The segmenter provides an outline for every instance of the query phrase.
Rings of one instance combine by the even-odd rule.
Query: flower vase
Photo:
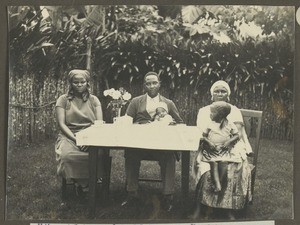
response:
[[[115,111],[115,117],[113,119],[113,123],[116,123],[117,122],[117,118],[121,116],[121,108],[117,108]]]
[[[117,109],[117,113],[116,117],[120,117],[121,115],[121,108],[119,108]]]

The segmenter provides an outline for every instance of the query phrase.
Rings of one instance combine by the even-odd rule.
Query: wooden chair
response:
[[[155,165],[160,172],[159,171],[159,175],[153,175],[152,177],[148,176],[142,176],[140,175],[138,179],[139,182],[147,182],[162,183],[163,181],[161,173],[161,167],[158,165]],[[141,168],[143,164],[142,163],[144,161],[153,161],[158,163],[159,164],[159,160],[156,158],[149,156],[150,157],[146,157],[142,158],[141,162]],[[175,156],[175,160],[179,161],[180,159],[180,154],[178,152],[174,152]],[[181,188],[182,192],[184,192],[183,189],[184,191],[183,185]],[[127,180],[126,182],[126,187],[127,185]],[[141,173],[141,169],[140,167],[140,171]],[[176,164],[176,161],[175,162]]]
[[[99,178],[97,182],[98,186],[101,186],[102,198],[104,199],[108,197],[109,185],[110,178],[111,172],[111,168],[112,158],[113,157],[109,156],[109,151],[106,151],[105,149],[103,157],[104,169],[104,175],[100,181]],[[68,186],[72,186],[74,189],[74,181],[73,183],[72,179],[67,179],[62,177],[61,194],[62,199],[63,201],[67,200],[68,193],[67,188]]]
[[[252,148],[253,153],[254,154],[249,157],[249,161],[251,169],[251,192],[253,196],[254,191],[254,187],[256,175],[257,162],[259,149],[260,136],[262,124],[262,111],[243,109],[239,110],[241,111],[243,118],[245,126],[245,130]],[[144,182],[162,182],[161,178],[151,178],[139,177],[139,181]],[[142,161],[157,161],[157,160],[150,158],[144,158],[146,159],[142,159]]]
[[[257,163],[259,148],[260,136],[262,124],[262,111],[243,109],[239,110],[241,111],[243,118],[245,126],[245,130],[252,148],[253,154],[250,158],[249,161],[251,168],[251,186],[252,200],[253,198],[255,180],[256,175]]]
[[[63,201],[67,200],[68,198],[68,186],[73,187],[73,191],[75,187],[75,185],[72,179],[71,178],[67,178],[67,179],[63,177],[62,178],[61,195]],[[98,179],[97,181],[97,185],[100,186],[102,185],[103,181],[102,179]]]
[[[162,182],[161,175],[158,177],[152,177],[154,178],[146,177],[139,177],[139,181],[142,182]],[[158,162],[158,160],[154,158],[150,157],[144,157],[141,161],[142,164],[142,161],[154,161]],[[175,158],[178,162],[180,159],[180,153],[176,152],[174,152],[175,156]],[[159,165],[158,168],[159,169],[160,169]]]
[[[146,177],[139,177],[139,181],[142,182],[162,182],[161,176],[157,177],[152,177],[154,178]],[[142,161],[154,161],[158,162],[159,161],[151,157],[146,157],[141,160],[141,164],[142,166]],[[159,169],[159,166],[158,167]]]
[[[190,161],[190,157],[189,152],[181,153],[176,151],[174,154],[175,159],[175,163],[181,161],[181,192],[184,197],[187,198],[189,190],[189,162],[188,164],[186,163]],[[161,173],[152,176],[153,177],[140,175],[138,181],[141,182],[150,182],[161,183],[163,182],[161,172],[161,170],[160,165],[155,165],[160,172]],[[157,164],[159,164],[159,160],[156,158],[148,157],[144,157],[141,161],[141,166],[143,165],[142,162],[148,161],[157,162]],[[151,165],[146,165],[146,168],[150,166]],[[127,182],[126,180],[126,184],[127,186]]]

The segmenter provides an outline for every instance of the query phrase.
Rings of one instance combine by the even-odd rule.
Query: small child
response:
[[[231,108],[229,104],[225,102],[221,101],[213,102],[210,109],[211,113],[210,116],[212,121],[209,123],[204,131],[201,146],[202,144],[202,155],[203,153],[202,161],[210,163],[211,167],[211,172],[215,185],[215,192],[219,192],[222,188],[221,184],[226,174],[227,169],[228,165],[228,161],[230,161],[230,150],[233,145],[239,140],[238,130],[234,123],[228,121],[226,117],[230,114]]]
[[[168,113],[168,108],[166,103],[164,102],[159,102],[156,109],[156,113],[153,118],[153,121],[156,122],[156,121],[164,123],[168,125],[174,122],[173,118]]]

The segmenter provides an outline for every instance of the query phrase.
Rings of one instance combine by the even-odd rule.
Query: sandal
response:
[[[84,192],[82,186],[78,185],[80,184],[75,183],[74,186],[75,184],[75,192],[76,196],[80,196],[79,197],[84,195]]]
[[[103,183],[103,179],[102,178],[98,178],[97,180],[97,184],[102,184]]]
[[[87,193],[89,189],[88,185],[84,186],[80,185],[79,183],[74,180],[74,183],[76,196],[82,197]]]
[[[88,185],[83,187],[82,185],[81,188],[83,193],[87,193],[89,190],[89,186]]]

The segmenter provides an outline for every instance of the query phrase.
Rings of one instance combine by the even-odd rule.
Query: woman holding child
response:
[[[251,171],[247,159],[247,154],[250,152],[248,139],[245,132],[242,114],[238,108],[228,103],[231,91],[228,84],[224,81],[217,81],[212,86],[210,90],[213,103],[200,109],[197,118],[197,125],[203,135],[198,155],[196,156],[193,171],[197,186],[196,191],[196,208],[191,218],[197,218],[201,211],[200,207],[204,205],[209,209],[216,208],[223,209],[229,219],[234,219],[233,210],[243,209],[247,201],[251,199],[251,191],[250,187],[251,181]]]

